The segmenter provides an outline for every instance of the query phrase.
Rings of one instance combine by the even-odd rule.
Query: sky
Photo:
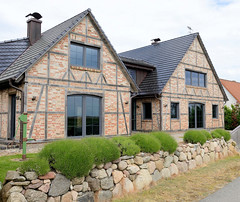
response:
[[[189,34],[188,25],[192,28],[193,32],[199,32],[205,46],[219,77],[224,79],[233,80],[240,82],[240,0],[120,0],[38,0],[14,0],[8,1],[4,0],[0,0],[1,5],[0,10],[0,41],[26,37],[27,28],[25,16],[30,13],[38,12],[43,16],[42,21],[42,32],[62,22],[87,9],[91,8],[93,14],[118,53],[129,50],[148,45],[151,43],[151,39],[155,38],[159,38],[163,41]]]

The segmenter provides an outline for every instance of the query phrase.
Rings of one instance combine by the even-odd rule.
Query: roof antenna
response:
[[[192,34],[193,33],[193,29],[189,26],[186,27],[189,29],[189,33]]]

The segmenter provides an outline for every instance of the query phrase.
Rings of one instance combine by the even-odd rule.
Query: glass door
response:
[[[203,128],[204,126],[204,104],[198,103],[190,103],[189,106],[189,128]]]

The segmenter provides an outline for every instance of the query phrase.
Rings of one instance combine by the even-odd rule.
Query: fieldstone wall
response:
[[[179,146],[174,154],[170,154],[162,151],[153,154],[145,153],[139,153],[136,157],[130,156],[121,156],[118,160],[97,166],[92,169],[87,177],[75,178],[71,181],[61,174],[52,171],[43,176],[39,176],[34,172],[26,172],[23,176],[17,171],[8,171],[1,192],[3,202],[33,202],[37,200],[39,202],[65,202],[78,201],[82,202],[89,201],[91,202],[96,201],[100,202],[105,201],[109,201],[114,197],[119,197],[132,192],[143,190],[163,178],[168,178],[172,176],[195,168],[219,159],[236,154],[236,143],[232,140],[225,142],[224,139],[215,139],[207,142],[202,146],[199,144],[183,144]]]

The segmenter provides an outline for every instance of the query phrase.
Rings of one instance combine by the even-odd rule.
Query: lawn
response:
[[[22,157],[22,155],[20,154],[16,154],[18,155],[4,156],[0,157],[0,180],[2,183],[8,170],[16,170],[16,168],[20,167],[20,165],[24,162],[22,161],[17,161],[13,159],[21,159]],[[34,153],[30,153],[32,154],[27,154],[27,158],[32,158],[36,156],[38,154]]]
[[[236,157],[231,157],[209,164],[208,166],[195,169],[188,172],[169,179],[161,180],[154,186],[147,190],[137,193],[129,194],[123,198],[113,200],[116,202],[130,202],[135,201],[142,202],[149,201],[147,202],[162,201],[197,201],[204,198],[218,189],[222,187],[236,178],[240,176],[240,156],[234,156]]]

